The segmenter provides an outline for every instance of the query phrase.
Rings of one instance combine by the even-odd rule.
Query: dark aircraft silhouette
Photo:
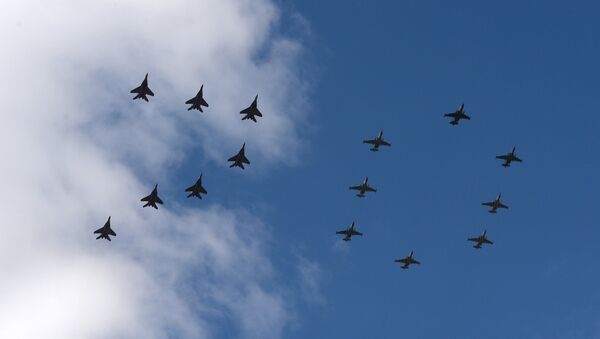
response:
[[[151,194],[141,199],[142,202],[148,202],[144,205],[143,206],[144,208],[150,206],[156,209],[158,209],[158,208],[156,204],[163,204],[163,202],[158,196],[157,189],[157,185],[155,185],[155,187],[151,193]]]
[[[466,240],[471,241],[476,242],[476,243],[473,247],[477,249],[481,249],[483,244],[493,244],[493,242],[488,239],[487,236],[487,232],[485,229],[484,231],[481,235],[477,237],[469,238]]]
[[[202,199],[201,193],[206,194],[208,193],[202,185],[202,173],[199,178],[193,186],[188,187],[185,191],[187,192],[191,192],[187,197],[189,198],[193,196],[195,196],[200,199]]]
[[[373,187],[368,186],[368,177],[366,177],[361,185],[348,187],[350,188],[348,189],[354,190],[358,190],[359,192],[356,196],[362,198],[365,197],[365,192],[376,192],[376,189],[372,188]]]
[[[208,103],[203,99],[203,86],[202,84],[201,88],[195,97],[185,102],[185,104],[189,104],[191,105],[188,109],[188,111],[195,109],[200,110],[198,111],[203,112],[202,107],[202,106],[209,107]]]
[[[154,96],[154,94],[148,87],[148,74],[146,74],[145,78],[140,86],[130,91],[130,93],[137,93],[137,95],[132,99],[135,100],[141,98],[147,102],[149,101],[147,97],[147,95]]]
[[[413,256],[413,251],[411,251],[409,256],[405,258],[401,259],[396,259],[395,262],[404,264],[400,267],[403,269],[408,269],[411,264],[420,264],[420,262],[414,259]]]
[[[516,151],[516,147],[513,147],[512,151],[509,153],[505,155],[500,155],[495,157],[498,159],[504,160],[504,163],[501,165],[504,167],[510,167],[511,162],[514,161],[518,162],[522,162],[522,160],[516,156],[515,151]]]
[[[111,218],[110,215],[104,226],[95,231],[94,230],[94,234],[101,234],[95,239],[99,239],[103,238],[111,242],[110,235],[115,236],[116,236],[116,233],[111,229],[110,222]]]
[[[483,202],[482,205],[491,207],[491,208],[488,212],[493,214],[497,213],[497,209],[500,208],[504,209],[508,209],[509,207],[501,202],[501,194],[499,194],[495,199],[494,201],[488,202]]]
[[[374,151],[378,151],[380,146],[391,146],[391,144],[387,142],[383,139],[383,131],[380,131],[380,132],[376,138],[371,140],[364,140],[363,143],[371,144],[374,146],[369,150],[376,152]]]
[[[240,110],[240,114],[245,114],[245,116],[241,119],[244,120],[249,119],[255,122],[256,123],[257,121],[255,116],[262,117],[262,113],[258,110],[257,105],[257,100],[258,96],[257,94],[255,98],[249,107],[241,111]]]
[[[242,147],[238,153],[227,160],[233,162],[230,166],[230,168],[235,167],[240,167],[241,169],[245,169],[244,167],[244,163],[249,165],[250,163],[248,159],[246,158],[245,153],[245,142]]]
[[[336,234],[344,234],[345,236],[342,240],[346,241],[350,241],[352,236],[355,235],[362,236],[363,234],[355,230],[355,222],[353,221],[349,228],[345,230],[341,230],[336,232]]]
[[[459,120],[463,119],[470,120],[471,118],[467,115],[465,114],[464,105],[465,104],[461,104],[460,108],[457,111],[450,113],[445,114],[444,116],[453,118],[453,120],[449,122],[452,125],[458,125],[459,121]]]

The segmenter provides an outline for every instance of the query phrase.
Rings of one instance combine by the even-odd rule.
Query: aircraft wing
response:
[[[362,233],[355,230],[352,230],[351,234],[354,235],[362,236],[363,235]]]
[[[200,185],[199,190],[200,192],[206,194],[207,194],[207,191],[201,186]]]
[[[445,117],[449,117],[456,118],[458,113],[456,110],[455,112],[444,114]]]
[[[156,197],[156,202],[160,204],[163,204],[163,202],[157,195]]]
[[[404,259],[396,259],[395,262],[406,264],[408,263],[408,259],[406,258],[402,258]]]
[[[141,201],[146,201],[146,202],[150,201],[151,195],[149,195],[141,199]]]
[[[362,190],[362,186],[353,186],[349,187],[349,189],[354,190]]]
[[[365,191],[373,192],[377,192],[375,191],[377,190],[367,185],[364,188]]]
[[[208,107],[209,107],[209,105],[202,97],[201,100],[200,104],[205,106]]]
[[[189,99],[189,100],[184,103],[186,104],[194,104],[196,99],[195,97],[191,99]]]
[[[501,156],[496,156],[497,159],[508,160],[509,156],[507,155],[499,155]]]
[[[232,156],[232,157],[227,160],[229,161],[236,161],[238,156],[239,155],[234,155],[236,156]]]
[[[391,146],[391,144],[387,142],[382,140],[380,143],[382,145],[387,146]]]
[[[113,236],[116,236],[116,233],[111,229],[109,229],[108,231],[108,235],[109,234]]]
[[[154,93],[149,89],[151,88],[146,88],[146,94],[152,96],[154,96]]]
[[[185,192],[193,192],[195,188],[195,184],[194,186],[191,186],[185,189]]]
[[[503,204],[499,202],[498,204],[498,208],[502,208],[506,209],[510,208],[508,206]]]
[[[494,206],[494,202],[484,202],[480,205],[492,207]]]
[[[474,238],[469,238],[467,239],[468,241],[479,242],[479,238],[477,237],[472,237]]]
[[[247,107],[249,108],[243,109],[241,112],[240,110],[240,114],[251,114],[252,110],[251,107]]]
[[[465,114],[463,114],[462,118],[468,120],[472,119],[469,117],[471,116],[469,116]]]
[[[342,234],[347,236],[349,233],[349,231],[347,230],[339,230],[341,231],[336,231],[336,234]]]
[[[130,93],[141,93],[142,91],[142,86],[139,86],[135,88],[130,91]]]
[[[483,239],[485,240],[482,242],[489,244],[493,244],[493,242],[487,239]]]
[[[101,234],[103,230],[103,227],[100,228],[95,231],[94,230],[94,234]]]
[[[377,140],[376,139],[373,139],[369,140],[363,140],[363,143],[372,144],[374,145],[377,144]]]
[[[411,258],[410,262],[414,264],[420,264],[420,262],[416,260]]]
[[[522,159],[519,158],[515,156],[513,157],[513,161],[522,162]]]
[[[257,116],[262,117],[262,113],[257,109],[256,108],[254,114]]]
[[[250,164],[250,161],[244,156],[242,156],[242,162],[248,164]]]

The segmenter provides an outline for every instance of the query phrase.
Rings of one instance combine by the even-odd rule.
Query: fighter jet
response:
[[[516,151],[516,147],[513,147],[512,151],[509,153],[505,155],[500,155],[495,157],[498,159],[504,160],[504,163],[501,165],[504,167],[510,167],[511,162],[514,161],[518,162],[522,162],[522,160],[516,156],[515,151]]]
[[[486,235],[487,235],[487,231],[485,229],[484,232],[479,236],[478,237],[468,238],[468,241],[472,241],[477,243],[473,246],[473,247],[477,249],[481,249],[483,244],[493,244],[493,242],[488,239]]]
[[[116,236],[116,233],[111,229],[110,222],[111,218],[110,215],[104,226],[94,231],[94,234],[101,234],[95,239],[99,239],[103,238],[111,242],[110,235],[115,236]]]
[[[450,113],[445,114],[444,116],[453,118],[453,120],[449,122],[452,125],[458,125],[459,121],[459,120],[463,119],[470,120],[471,118],[467,115],[465,114],[464,105],[465,104],[461,104],[460,108],[457,111]]]
[[[244,167],[244,163],[249,165],[250,163],[248,159],[246,158],[245,153],[245,143],[244,143],[240,151],[235,155],[228,159],[228,161],[233,161],[233,162],[230,166],[230,168],[235,167],[240,167],[241,169],[245,169]]]
[[[257,94],[254,100],[249,107],[241,111],[240,110],[240,114],[245,114],[245,116],[241,119],[244,120],[249,119],[255,122],[256,123],[257,121],[255,116],[262,117],[262,113],[258,110],[257,105],[257,100],[258,96]]]
[[[148,75],[147,73],[143,81],[140,86],[130,91],[130,93],[134,93],[138,94],[132,99],[135,100],[141,98],[147,102],[149,101],[147,97],[147,95],[154,96],[154,94],[148,87]]]
[[[365,197],[365,192],[376,192],[376,189],[372,188],[373,187],[368,186],[368,177],[366,177],[361,185],[348,187],[350,188],[348,189],[354,190],[358,190],[359,192],[356,196],[361,198]]]
[[[414,259],[413,256],[413,251],[411,251],[409,256],[405,258],[401,259],[396,259],[395,262],[404,264],[400,267],[403,269],[408,269],[411,264],[420,264],[420,262]]]
[[[184,104],[188,104],[192,105],[188,108],[188,111],[195,109],[200,110],[198,111],[203,112],[202,107],[202,106],[209,107],[208,103],[203,99],[203,86],[202,84],[201,88],[195,97],[185,102],[187,103]]]
[[[346,241],[350,241],[352,236],[355,235],[362,236],[363,234],[355,230],[355,222],[353,221],[349,228],[345,230],[341,230],[336,232],[336,234],[344,234],[345,236],[342,240]]]
[[[488,202],[483,202],[482,205],[491,207],[491,208],[488,212],[493,214],[497,213],[497,209],[500,208],[506,209],[510,208],[508,206],[503,204],[500,199],[501,199],[501,194],[499,194],[495,199],[494,201]]]
[[[374,146],[369,150],[376,152],[374,151],[378,151],[380,146],[391,146],[391,144],[385,141],[383,137],[383,131],[381,131],[375,139],[368,140],[364,140],[363,143],[371,144]]]
[[[144,205],[143,206],[144,208],[150,206],[156,209],[158,209],[158,208],[156,204],[163,204],[163,202],[158,196],[157,189],[157,185],[155,185],[155,187],[151,193],[151,194],[141,199],[142,202],[148,202]]]
[[[206,194],[208,193],[202,185],[202,173],[199,178],[193,186],[188,187],[185,191],[188,192],[192,192],[186,197],[190,198],[189,197],[195,196],[200,199],[202,199],[201,193]]]

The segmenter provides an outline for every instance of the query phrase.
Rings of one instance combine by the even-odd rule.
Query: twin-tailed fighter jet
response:
[[[475,242],[476,243],[473,247],[477,249],[481,249],[483,244],[493,244],[493,242],[488,239],[487,236],[487,232],[485,229],[484,232],[480,235],[476,237],[466,239],[469,241]]]
[[[187,197],[189,198],[193,196],[198,197],[196,198],[202,199],[201,193],[202,194],[207,194],[207,192],[203,186],[202,185],[202,173],[199,178],[194,185],[191,186],[186,189],[185,192],[190,192],[190,193]]]
[[[142,206],[145,207],[143,208],[150,206],[156,209],[158,209],[157,205],[155,204],[163,204],[163,201],[159,198],[157,190],[157,186],[156,184],[151,194],[141,199],[142,202],[146,202],[146,204]]]
[[[373,188],[368,185],[368,177],[366,177],[361,185],[348,187],[351,190],[356,190],[360,192],[355,196],[362,198],[365,197],[365,192],[376,192],[376,189]]]
[[[460,120],[463,119],[470,120],[471,118],[467,115],[465,114],[464,105],[465,104],[461,104],[460,108],[456,111],[451,113],[448,113],[443,116],[447,117],[451,117],[452,119],[450,122],[451,125],[458,125]]]
[[[188,109],[188,111],[195,109],[201,111],[199,112],[203,112],[202,107],[202,106],[209,107],[208,103],[203,99],[203,84],[195,97],[185,102],[185,104],[187,104],[191,105]]]
[[[391,146],[391,144],[385,141],[383,137],[383,131],[380,131],[378,135],[375,139],[368,140],[364,140],[363,143],[369,144],[373,145],[373,147],[369,149],[374,152],[378,151],[380,146]]]
[[[148,75],[147,73],[143,81],[140,86],[130,91],[130,93],[136,93],[136,96],[132,99],[135,100],[139,98],[140,98],[146,101],[147,102],[149,101],[147,97],[147,95],[154,96],[154,94],[150,89],[148,86]]]
[[[337,231],[336,234],[342,234],[346,236],[341,240],[347,241],[350,241],[352,236],[355,235],[362,236],[363,234],[355,229],[355,222],[353,221],[349,228],[344,230]]]
[[[233,162],[230,166],[230,168],[235,167],[240,167],[241,169],[245,169],[244,167],[244,163],[249,165],[250,163],[248,159],[246,158],[245,153],[245,142],[242,147],[238,153],[227,160]]]
[[[516,151],[516,147],[513,147],[512,151],[510,153],[503,155],[496,156],[496,159],[500,159],[505,161],[504,162],[502,165],[504,167],[510,167],[511,162],[515,161],[518,162],[522,162],[522,159],[518,158],[515,153]]]
[[[99,236],[95,239],[99,239],[103,238],[109,241],[111,241],[110,236],[116,236],[116,233],[112,230],[110,225],[111,217],[109,216],[104,226],[94,231],[94,234],[99,234]]]
[[[257,105],[257,100],[258,96],[257,94],[255,98],[249,107],[241,111],[240,110],[240,114],[245,114],[245,116],[241,119],[244,120],[250,119],[256,123],[257,122],[256,117],[262,117],[262,113],[258,110]]]
[[[501,194],[499,194],[495,199],[494,201],[488,202],[483,202],[481,205],[490,207],[490,209],[488,212],[493,214],[497,213],[497,209],[508,209],[509,207],[501,202]]]
[[[404,265],[400,267],[403,269],[408,269],[411,264],[420,264],[420,262],[414,259],[413,256],[413,251],[411,251],[409,256],[401,259],[396,259],[395,262],[397,263],[401,263]]]

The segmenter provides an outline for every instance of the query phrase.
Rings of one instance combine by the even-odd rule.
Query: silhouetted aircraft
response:
[[[155,185],[155,187],[151,193],[151,194],[141,199],[142,202],[148,202],[144,205],[143,206],[144,208],[150,206],[156,209],[158,209],[158,208],[156,204],[163,204],[163,202],[158,196],[157,189],[157,185]]]
[[[399,263],[403,263],[403,266],[400,267],[403,269],[408,269],[410,264],[420,264],[420,262],[414,259],[413,256],[413,251],[411,251],[409,256],[405,258],[401,259],[396,259],[395,262]]]
[[[472,241],[477,243],[473,246],[473,247],[477,249],[481,249],[483,244],[493,244],[493,242],[488,239],[487,236],[487,232],[485,229],[484,232],[479,236],[478,237],[468,238],[468,241]]]
[[[510,208],[508,206],[503,204],[500,199],[501,199],[501,194],[499,194],[495,199],[494,201],[488,202],[483,202],[482,205],[491,207],[492,208],[488,211],[491,213],[497,213],[497,209],[500,208],[506,209]]]
[[[188,111],[194,109],[196,109],[203,113],[202,106],[209,107],[208,103],[203,99],[203,86],[202,84],[201,88],[195,97],[185,102],[185,104],[189,104],[192,106],[188,108]]]
[[[463,119],[470,120],[471,118],[467,115],[465,114],[464,105],[465,104],[461,104],[460,108],[457,111],[450,113],[445,114],[444,116],[453,118],[453,120],[449,123],[452,125],[458,125],[459,121],[459,120]]]
[[[380,146],[391,146],[391,144],[385,141],[383,137],[383,131],[380,131],[380,132],[376,138],[371,140],[364,140],[363,143],[371,144],[374,146],[369,150],[374,151],[378,151]]]
[[[509,153],[505,155],[496,156],[497,160],[498,159],[504,160],[504,163],[501,165],[505,167],[510,167],[510,163],[513,161],[520,162],[522,162],[522,160],[516,156],[515,151],[516,151],[516,147],[513,147],[512,151]]]
[[[360,192],[356,195],[361,198],[364,197],[365,197],[365,192],[376,192],[376,189],[372,188],[373,187],[368,186],[368,177],[366,177],[361,185],[348,187],[352,190],[357,190]]]
[[[362,236],[363,234],[355,230],[355,222],[353,221],[349,228],[345,230],[341,230],[336,232],[336,234],[344,234],[345,236],[342,240],[346,241],[350,241],[352,236],[355,235]]]
[[[245,116],[241,119],[244,120],[249,119],[257,123],[256,116],[261,117],[262,117],[262,113],[258,110],[257,105],[257,100],[258,96],[257,94],[255,98],[249,107],[241,111],[240,110],[240,114],[245,114]]]
[[[192,192],[186,197],[190,198],[189,197],[195,196],[200,199],[202,199],[201,193],[206,194],[208,193],[202,185],[202,173],[199,178],[193,186],[188,187],[185,191],[188,192]]]
[[[148,75],[147,73],[143,81],[140,86],[130,91],[130,93],[137,93],[137,95],[132,99],[134,100],[140,98],[148,102],[149,101],[147,97],[147,95],[154,96],[154,94],[148,87]]]
[[[230,169],[232,167],[240,167],[241,169],[245,169],[244,167],[244,163],[249,165],[250,163],[248,159],[246,158],[245,153],[245,142],[239,152],[235,155],[228,159],[228,161],[233,161],[233,164],[230,165]]]
[[[100,234],[96,239],[104,238],[105,239],[111,242],[110,235],[115,236],[116,236],[116,233],[111,229],[110,222],[111,218],[110,215],[104,226],[95,231],[94,230],[94,234]]]

